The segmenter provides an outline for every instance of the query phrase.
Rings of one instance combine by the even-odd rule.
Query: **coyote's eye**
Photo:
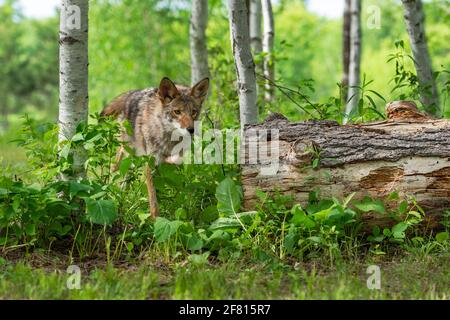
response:
[[[179,110],[174,110],[174,114],[177,115],[181,115],[181,111]]]

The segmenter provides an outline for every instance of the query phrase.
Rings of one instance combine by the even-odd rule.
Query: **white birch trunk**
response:
[[[208,64],[208,56],[207,47],[206,30],[208,22],[208,0],[192,0],[192,5],[190,29],[190,39],[191,61],[191,83],[194,85],[203,79],[210,76]]]
[[[274,19],[272,7],[271,0],[262,0],[262,7],[264,23],[264,31],[263,50],[266,54],[264,62],[264,77],[269,80],[266,80],[265,91],[265,102],[272,102],[274,98],[274,87],[272,84],[275,79],[275,67],[273,59],[273,52],[275,31],[274,26]]]
[[[249,19],[250,37],[252,52],[255,55],[260,55],[263,49],[262,44],[262,13],[261,0],[249,0]],[[256,67],[257,79],[264,74],[264,63],[262,60],[256,63]],[[258,96],[264,92],[264,85],[261,81],[257,81],[257,90]]]
[[[228,0],[232,48],[236,67],[240,112],[240,120],[242,128],[247,124],[254,124],[258,122],[257,92],[256,85],[255,64],[251,53],[248,16],[248,8],[246,2],[241,0]]]
[[[348,122],[351,117],[351,115],[355,113],[358,107],[360,91],[357,87],[360,86],[360,74],[361,52],[361,0],[351,0],[351,12],[350,43],[350,52],[349,75],[349,87],[348,91],[347,102],[344,119],[344,124]]]
[[[251,47],[255,55],[261,53],[263,48],[262,45],[262,13],[261,0],[250,0],[250,14],[249,12],[250,35]],[[262,64],[257,64],[257,72],[263,74],[263,68]]]
[[[411,44],[415,67],[420,87],[420,99],[426,110],[429,114],[436,116],[440,116],[440,112],[439,95],[433,75],[431,60],[428,49],[425,31],[425,16],[421,0],[402,0],[404,11],[404,17]]]
[[[81,123],[86,123],[88,118],[88,16],[89,4],[88,0],[62,0],[60,26],[60,91],[59,114],[59,142],[71,139],[75,133],[77,126]],[[85,175],[84,165],[86,158],[85,152],[82,149],[72,150],[73,156],[72,178],[80,177]]]

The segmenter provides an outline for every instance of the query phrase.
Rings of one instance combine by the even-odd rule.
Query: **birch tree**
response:
[[[351,116],[358,108],[360,89],[357,87],[360,86],[360,73],[361,51],[361,0],[351,0],[350,15],[351,13],[350,22],[350,49],[349,72],[349,85],[347,102],[344,120],[344,124],[348,122]]]
[[[192,86],[210,75],[208,64],[208,56],[207,47],[206,30],[208,22],[208,0],[192,0],[192,5],[190,27],[190,39],[191,61],[191,80]]]
[[[431,60],[428,49],[427,40],[425,30],[425,16],[421,0],[402,0],[404,11],[404,18],[409,36],[412,51],[419,84],[420,99],[427,113],[436,116],[440,116],[440,111],[439,96],[435,80],[433,76],[433,72]]]
[[[249,24],[248,17],[248,8],[246,1],[238,0],[228,0],[231,41],[237,76],[237,81],[240,110],[240,121],[242,127],[247,124],[253,124],[258,122],[258,115],[256,83],[255,66],[250,46]]]
[[[263,48],[262,47],[262,13],[261,0],[250,0],[249,20],[250,30],[250,39],[252,51],[256,55],[261,53]],[[257,65],[257,72],[263,74],[263,67],[262,63]]]
[[[343,49],[342,53],[343,61],[343,74],[341,82],[342,91],[342,95],[344,103],[346,102],[347,98],[349,79],[349,73],[350,51],[350,42],[351,10],[350,12],[351,4],[351,0],[345,0],[343,19]]]
[[[266,79],[265,92],[265,101],[269,102],[273,101],[274,97],[274,87],[272,84],[275,79],[275,67],[273,59],[273,52],[275,31],[274,28],[274,19],[271,0],[262,0],[262,7],[264,23],[264,29],[263,52],[265,53],[264,64],[264,76],[267,80]]]
[[[87,123],[88,115],[88,20],[89,0],[62,0],[61,10],[59,39],[60,47],[60,91],[59,114],[59,141],[60,143],[71,139],[75,134],[77,126],[81,123]],[[84,176],[84,164],[86,160],[86,156],[84,150],[80,148],[71,151],[73,158],[72,175],[70,178]]]

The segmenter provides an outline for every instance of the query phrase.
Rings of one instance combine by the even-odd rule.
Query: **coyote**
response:
[[[133,133],[130,137],[122,127],[121,141],[126,143],[133,148],[138,156],[147,155],[155,156],[156,164],[164,162],[173,162],[171,151],[178,142],[171,139],[173,131],[177,130],[181,135],[192,135],[194,131],[194,121],[198,119],[202,105],[209,91],[209,79],[205,78],[191,88],[184,86],[176,86],[169,78],[165,77],[161,80],[159,88],[150,88],[142,90],[135,90],[127,92],[119,96],[106,106],[101,113],[102,116],[115,116],[121,124],[127,119],[133,129]],[[150,212],[153,217],[157,217],[159,213],[150,165],[146,165],[146,180]],[[116,170],[118,165],[125,154],[125,150],[122,146],[118,151],[116,158],[116,167],[112,170]]]

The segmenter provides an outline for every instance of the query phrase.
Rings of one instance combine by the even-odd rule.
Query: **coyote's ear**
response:
[[[209,89],[209,78],[205,78],[192,87],[191,92],[191,96],[196,99],[200,101],[201,104],[205,99],[208,93]]]
[[[161,80],[160,84],[158,94],[160,98],[163,103],[169,103],[178,96],[180,95],[178,90],[175,85],[169,78],[165,77]]]

